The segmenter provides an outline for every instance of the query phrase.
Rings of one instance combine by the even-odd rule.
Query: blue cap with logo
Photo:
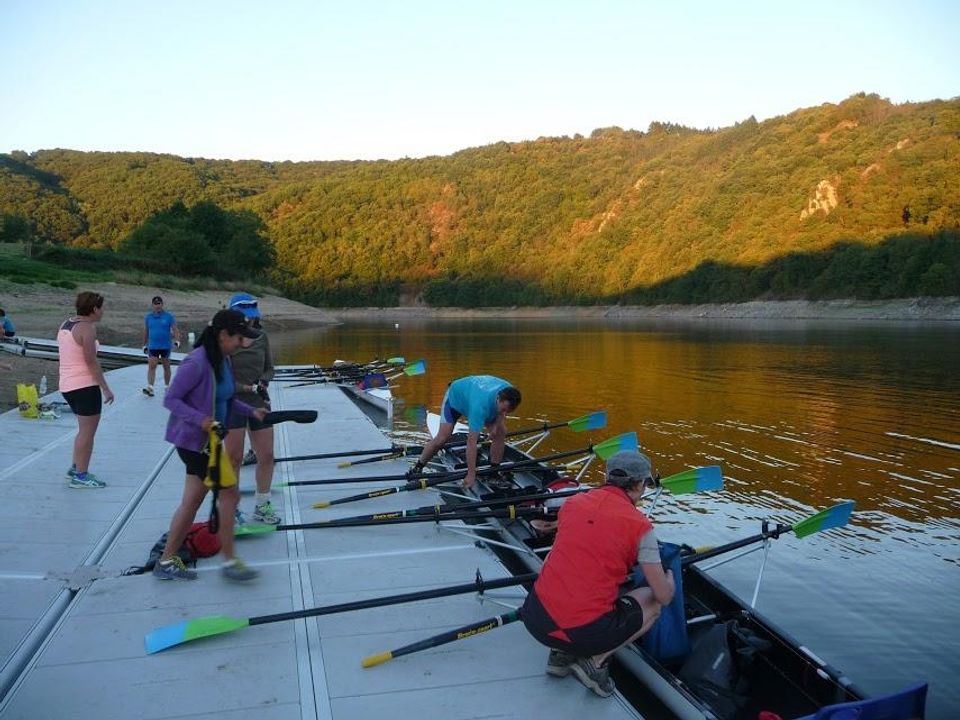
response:
[[[246,318],[260,318],[261,316],[258,306],[257,299],[248,293],[237,293],[231,297],[228,308],[242,312]]]

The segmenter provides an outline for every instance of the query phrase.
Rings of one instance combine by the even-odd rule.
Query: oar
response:
[[[503,508],[487,510],[461,510],[457,507],[438,509],[432,516],[425,513],[416,514],[405,511],[388,512],[366,518],[346,518],[310,523],[273,525],[262,523],[244,523],[235,525],[235,537],[269,534],[280,531],[371,526],[431,522],[438,523],[442,521],[493,518],[512,520],[523,517],[543,516],[547,514],[546,510],[537,506],[523,506],[511,505]]]
[[[674,495],[718,490],[723,489],[723,478],[721,466],[704,466],[687,470],[662,479],[658,482]]]
[[[519,620],[521,615],[518,610],[513,610],[507,613],[463,626],[402,647],[394,650],[380,653],[366,657],[361,662],[362,667],[369,668],[399,657],[477,635]]]
[[[533,573],[492,580],[483,580],[478,574],[475,582],[433,589],[331,605],[283,613],[245,618],[236,618],[225,616],[210,616],[193,619],[158,628],[145,636],[146,653],[152,654],[174,646],[206,637],[229,633],[244,627],[352,611],[464,594],[525,584],[535,581],[538,573]]]
[[[512,431],[506,434],[509,437],[543,431],[563,427],[569,427],[575,432],[581,432],[605,427],[607,423],[607,415],[606,411],[596,411],[565,422],[555,423],[544,423],[538,426],[529,428]]]
[[[293,388],[318,384],[344,382],[362,380],[366,373],[344,373],[336,377],[330,376],[293,384],[287,387]],[[422,359],[406,365],[401,371],[386,377],[388,381],[399,377],[402,375],[412,376],[421,375],[426,372],[426,362]]]
[[[268,412],[261,424],[271,426],[278,423],[290,421],[302,424],[307,424],[315,422],[319,413],[315,410],[287,410]]]
[[[490,474],[500,471],[506,472],[519,467],[524,467],[534,464],[548,462],[557,459],[592,453],[603,459],[621,450],[637,449],[637,439],[635,431],[616,436],[596,445],[592,445],[579,449],[527,460],[504,463],[495,466],[481,465],[476,472]],[[467,474],[466,468],[459,470],[430,473],[382,475],[333,478],[314,480],[293,481],[275,486],[280,487],[310,485],[348,484],[352,483],[431,478],[459,479]]]
[[[778,524],[773,529],[765,527],[760,533],[743,539],[705,550],[683,557],[681,562],[685,565],[704,560],[769,539],[776,539],[785,533],[792,532],[799,538],[803,538],[815,533],[834,528],[843,526],[847,524],[855,505],[854,501],[847,501],[823,510],[792,525]]]
[[[545,422],[539,426],[512,431],[506,434],[507,438],[534,433],[562,427],[569,427],[575,432],[581,432],[589,430],[600,429],[606,426],[607,420],[606,411],[596,411],[565,422],[549,424]],[[422,446],[410,446],[402,450],[397,450],[377,457],[339,463],[337,468],[344,468],[357,465],[378,462],[406,456],[422,451]],[[442,447],[445,448],[464,446],[465,442],[461,439],[445,443]],[[482,444],[489,444],[488,440]]]
[[[329,459],[343,457],[384,453],[397,451],[402,448],[394,445],[389,448],[381,448],[366,450],[358,450],[305,455],[276,458],[274,462],[287,462],[309,460]]]
[[[509,471],[522,467],[526,467],[561,458],[590,453],[604,459],[621,450],[637,448],[636,432],[630,432],[607,440],[597,445],[592,445],[582,449],[511,463],[503,463],[495,467],[485,467],[477,470],[477,474],[490,474]],[[319,509],[341,504],[378,497],[401,492],[423,489],[456,479],[461,479],[466,476],[467,469],[445,473],[435,473],[412,480],[401,486],[370,491],[366,493],[334,500],[314,503],[313,507]],[[294,481],[287,485],[314,484],[327,484],[327,481]]]
[[[390,511],[349,517],[315,523],[292,525],[271,525],[255,523],[235,525],[235,536],[267,534],[276,531],[319,528],[360,526],[406,522],[436,522],[441,520],[492,517],[512,519],[529,515],[543,514],[536,505],[521,506],[522,504],[568,497],[594,489],[590,486],[575,488],[554,492],[545,491],[528,494],[477,500],[451,506],[431,505],[411,509]],[[685,471],[659,480],[662,486],[674,494],[681,494],[722,489],[722,476],[718,465]],[[698,471],[711,478],[710,482],[692,483],[689,479],[690,475]],[[502,509],[503,514],[492,514],[472,512],[481,508]]]

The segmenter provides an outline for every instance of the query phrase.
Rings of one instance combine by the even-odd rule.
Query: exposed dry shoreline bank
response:
[[[960,297],[944,298],[921,298],[878,301],[842,300],[820,301],[756,301],[743,303],[689,305],[570,307],[523,307],[470,309],[415,307],[383,308],[342,308],[335,311],[340,320],[369,319],[372,313],[383,319],[424,318],[504,318],[557,319],[637,319],[641,318],[706,319],[810,319],[862,321],[884,320],[899,321],[918,320],[960,322]]]
[[[268,296],[260,298],[260,306],[273,331],[375,319],[401,321],[405,319],[458,318],[572,319],[623,320],[649,318],[702,320],[717,319],[815,319],[849,321],[927,321],[960,322],[960,298],[922,298],[887,301],[761,301],[735,304],[532,308],[528,307],[466,309],[416,307],[319,309],[280,297]],[[106,298],[104,319],[99,326],[99,335],[103,343],[139,347],[142,340],[143,316],[148,311],[151,297],[158,294],[164,298],[167,308],[175,313],[184,336],[190,331],[199,332],[213,314],[227,302],[231,293],[220,291],[185,291],[121,285],[107,283],[84,288],[102,293]],[[0,304],[14,321],[19,335],[53,338],[61,321],[72,314],[76,291],[42,286],[22,286],[5,283],[0,286]],[[51,391],[57,388],[57,366],[51,361],[22,358],[0,352],[0,361],[13,363],[13,371],[0,371],[0,411],[15,405],[17,382],[36,382],[45,374]]]

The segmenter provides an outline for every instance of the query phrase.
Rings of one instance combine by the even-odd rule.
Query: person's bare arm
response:
[[[108,404],[113,402],[114,396],[108,385],[97,358],[96,341],[96,330],[92,323],[84,323],[76,324],[72,331],[73,337],[81,346],[84,359],[93,377],[103,392],[104,401]]]

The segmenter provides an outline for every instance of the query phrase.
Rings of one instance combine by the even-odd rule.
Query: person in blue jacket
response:
[[[207,450],[209,431],[217,424],[225,428],[231,412],[263,420],[268,412],[265,408],[253,408],[234,397],[236,387],[230,358],[247,340],[259,338],[259,331],[249,327],[243,314],[235,310],[220,310],[213,318],[179,368],[164,398],[163,404],[170,412],[165,439],[173,444],[186,469],[185,485],[181,501],[171,520],[164,552],[152,571],[155,577],[166,580],[194,580],[197,576],[196,572],[187,569],[176,553],[182,544],[208,491],[202,479],[206,476],[209,457]],[[257,572],[244,564],[234,553],[234,518],[239,499],[239,487],[235,485],[221,488],[218,494],[218,509],[220,520],[218,533],[223,557],[222,573],[227,579],[244,581],[256,578]]]
[[[2,336],[9,338],[14,337],[16,333],[15,326],[13,322],[6,314],[4,310],[0,307],[0,326],[2,326]]]
[[[416,464],[411,468],[410,475],[419,474],[430,460],[451,437],[455,424],[461,417],[466,419],[468,426],[468,438],[466,448],[467,473],[463,480],[463,486],[469,490],[476,481],[478,442],[481,431],[486,431],[491,441],[490,464],[495,466],[502,460],[506,438],[505,417],[519,406],[521,399],[521,392],[505,380],[491,375],[475,375],[457,379],[450,384],[441,404],[441,421],[438,433],[424,448]]]

